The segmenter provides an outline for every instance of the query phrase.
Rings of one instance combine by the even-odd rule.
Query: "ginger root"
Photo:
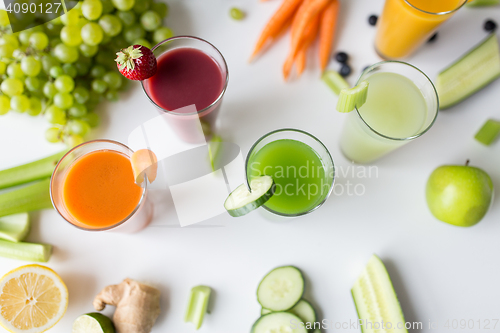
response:
[[[160,291],[155,288],[127,278],[118,285],[110,285],[104,288],[95,298],[93,302],[94,308],[98,311],[102,311],[107,304],[117,306],[113,317],[113,322],[118,333],[149,333],[156,320],[160,313]]]

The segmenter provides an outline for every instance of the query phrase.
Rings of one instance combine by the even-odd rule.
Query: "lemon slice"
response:
[[[26,265],[13,270],[6,274],[0,281],[0,324],[7,330],[14,333],[22,332],[25,333],[37,333],[46,331],[56,324],[63,316],[66,311],[68,303],[68,291],[62,279],[52,270],[46,267],[39,265]]]

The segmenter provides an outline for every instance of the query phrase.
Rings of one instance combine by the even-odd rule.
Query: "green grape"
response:
[[[33,56],[27,56],[21,60],[21,64],[20,66],[22,70],[23,73],[27,75],[32,77],[37,76],[40,72],[42,68],[42,65],[40,61]]]
[[[64,63],[72,63],[78,60],[78,49],[75,47],[69,46],[62,43],[61,43],[56,46],[54,50],[54,54],[57,58],[59,60]]]
[[[42,110],[42,104],[40,99],[36,97],[32,97],[29,99],[29,103],[30,105],[27,111],[27,113],[31,116],[36,116],[40,114]]]
[[[100,0],[85,0],[82,2],[81,9],[82,13],[85,18],[89,20],[94,20],[98,19],[101,15],[103,10],[103,6]]]
[[[47,129],[45,133],[45,137],[47,141],[52,143],[56,143],[61,141],[61,137],[62,131],[57,127],[52,127],[48,129]]]
[[[52,23],[56,20],[52,20],[52,21],[45,24],[45,30],[48,36],[53,36],[51,37],[58,36],[59,36],[61,31],[63,27],[61,25],[62,23],[59,19],[59,24]]]
[[[43,69],[47,75],[48,74],[50,73],[50,69],[55,66],[58,66],[60,63],[54,56],[50,55],[44,55],[41,60]]]
[[[46,48],[48,46],[49,42],[48,36],[43,32],[34,32],[29,38],[29,44],[34,48],[37,50],[42,50]]]
[[[76,25],[76,26],[80,28],[80,29],[88,23],[92,21],[87,20],[87,19],[83,17],[81,18],[80,18]]]
[[[0,45],[0,58],[11,58],[15,50],[15,48],[10,44],[2,44],[4,45]]]
[[[120,50],[129,46],[129,44],[124,38],[122,34],[119,35],[114,37],[111,42],[111,48],[115,50]]]
[[[77,70],[74,65],[70,64],[64,64],[62,67],[65,74],[70,76],[71,78],[75,78],[77,75]]]
[[[13,46],[16,50],[19,46],[19,42],[17,37],[13,34],[4,34],[0,39],[0,44],[9,44]]]
[[[104,34],[106,33],[103,33],[103,37],[101,43],[101,44],[108,45],[110,42],[112,38],[113,37],[109,37],[111,36]]]
[[[5,62],[1,61],[0,62],[0,75],[1,75],[5,74],[7,66],[7,64]]]
[[[140,14],[144,12],[149,9],[151,4],[151,0],[139,0],[141,1],[136,1],[132,9],[135,13]]]
[[[115,69],[116,67],[116,62],[113,60],[117,57],[116,56],[115,52],[106,49],[101,51],[96,55],[95,60],[97,63],[109,69]]]
[[[77,61],[74,65],[77,71],[78,75],[83,76],[87,74],[89,72],[90,68],[90,64]]]
[[[87,105],[96,105],[100,103],[102,99],[102,94],[97,92],[91,89],[89,99],[87,103]],[[90,109],[90,107],[87,108]]]
[[[134,42],[134,41],[145,37],[146,33],[142,26],[139,24],[135,24],[131,26],[126,28],[125,27],[124,34],[125,40],[130,44]]]
[[[116,14],[123,24],[123,25],[127,27],[132,25],[135,23],[136,19],[136,14],[132,11],[118,11]]]
[[[90,72],[90,76],[94,78],[99,78],[103,77],[106,73],[106,70],[104,66],[100,65],[96,65],[94,66],[93,66]]]
[[[111,90],[109,91],[107,91],[105,95],[106,99],[110,101],[115,102],[119,100],[119,95],[117,91]]]
[[[62,41],[59,37],[55,37],[55,38],[50,39],[49,43],[49,47],[51,48],[50,52],[52,56],[53,55],[54,51],[53,49],[59,44],[63,42]]]
[[[3,115],[9,112],[10,110],[10,100],[7,96],[3,95],[0,95],[0,115]]]
[[[141,45],[146,47],[150,49],[152,48],[150,47],[152,47],[150,42],[144,38],[140,38],[142,39],[135,40],[132,44],[137,45]]]
[[[122,11],[127,11],[131,9],[132,9],[135,4],[135,0],[112,0],[113,5],[119,10]]]
[[[22,45],[26,45],[26,46],[30,44],[29,39],[31,35],[33,32],[29,30],[24,30],[19,33],[19,41],[20,41]]]
[[[241,20],[245,17],[245,13],[241,10],[238,8],[234,7],[230,9],[230,16],[235,20]]]
[[[87,108],[82,104],[75,104],[68,110],[68,114],[72,117],[76,118],[80,118],[86,115],[87,113]]]
[[[55,66],[50,69],[49,74],[51,77],[56,78],[64,74],[64,71],[62,67],[60,66]]]
[[[73,104],[74,100],[72,95],[68,93],[64,93],[60,92],[54,96],[54,105],[62,109],[66,109],[70,108]]]
[[[57,88],[55,87],[54,83],[50,82],[46,82],[43,87],[43,94],[48,98],[53,98],[58,92]]]
[[[112,4],[111,0],[101,0],[102,6],[102,14],[104,15],[113,12],[115,8],[114,7],[113,2]]]
[[[166,17],[168,14],[168,6],[166,3],[162,2],[153,2],[152,7],[151,5],[151,10],[157,13],[162,19]]]
[[[91,86],[92,90],[100,94],[103,94],[106,90],[108,87],[107,83],[103,80],[100,79],[96,79],[91,82]]]
[[[99,48],[98,47],[97,45],[90,45],[83,43],[79,45],[80,52],[81,54],[86,57],[92,57],[97,53]]]
[[[63,25],[63,23],[60,16],[50,21],[49,23],[51,23],[55,25]]]
[[[77,103],[82,104],[86,103],[89,99],[89,92],[86,88],[79,86],[73,90],[73,94],[74,98]]]
[[[0,85],[0,90],[5,94],[11,97],[17,95],[22,94],[24,90],[24,86],[22,81],[16,78],[5,78]]]
[[[15,62],[10,64],[7,67],[7,75],[12,78],[16,78],[21,79],[23,80],[25,76],[23,71],[21,67],[21,64]]]
[[[74,89],[75,84],[73,79],[70,76],[66,75],[62,75],[58,77],[57,78],[54,82],[55,87],[57,88],[59,92],[65,93],[70,92]]]
[[[76,25],[82,15],[81,10],[75,7],[70,10],[65,14],[61,16],[61,21],[62,21],[64,25]]]
[[[7,12],[4,10],[0,10],[0,26],[4,27],[9,25],[10,23]]]
[[[82,43],[82,39],[80,31],[81,31],[81,28],[76,25],[68,25],[70,26],[66,26],[61,30],[60,35],[62,42],[69,46],[77,46],[81,44]]]
[[[38,91],[41,86],[41,84],[40,79],[39,79],[36,77],[27,77],[24,82],[25,85],[29,92],[34,92]]]
[[[96,23],[92,22],[90,22],[83,26],[81,30],[81,36],[83,40],[83,42],[89,45],[97,45],[102,41],[103,37],[103,31],[100,25]]]
[[[80,119],[82,120],[89,124],[90,127],[93,128],[97,127],[99,125],[100,121],[98,114],[97,114],[94,112],[89,112],[84,116]]]
[[[12,110],[22,113],[28,110],[30,106],[29,99],[26,95],[16,95],[11,98],[10,102],[10,106]]]
[[[113,90],[116,90],[120,88],[122,84],[122,75],[116,72],[107,72],[102,78],[109,88]]]
[[[113,37],[117,35],[121,32],[122,28],[122,23],[118,17],[117,16],[108,14],[103,16],[99,19],[99,24],[107,36]]]
[[[161,19],[160,15],[155,12],[150,10],[151,11],[147,11],[142,14],[140,20],[142,25],[146,31],[153,31],[160,27],[161,25]]]
[[[79,135],[70,135],[64,137],[64,143],[70,148],[77,146],[83,143],[84,141],[83,137]]]
[[[67,120],[65,111],[58,107],[54,105],[50,105],[46,110],[45,113],[45,117],[49,123],[54,124],[65,125]]]
[[[88,133],[90,129],[90,125],[86,122],[82,120],[78,119],[68,121],[67,126],[68,132],[73,135],[79,135],[84,136]]]
[[[154,31],[153,36],[153,41],[156,45],[157,44],[165,40],[173,37],[173,32],[170,28],[166,27],[161,27]]]

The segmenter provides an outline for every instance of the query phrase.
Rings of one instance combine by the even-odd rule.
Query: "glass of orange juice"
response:
[[[50,187],[51,200],[55,208],[64,219],[73,225],[81,229],[91,231],[98,231],[111,230],[123,232],[136,232],[146,227],[151,221],[153,210],[153,206],[147,198],[147,185],[140,186],[135,183],[130,158],[133,152],[130,148],[118,142],[109,140],[94,140],[82,144],[73,148],[59,161],[52,175]]]
[[[382,14],[379,20],[375,43],[375,47],[378,54],[385,59],[400,59],[408,56],[429,39],[435,32],[438,27],[447,20],[468,1],[466,0],[386,0]]]

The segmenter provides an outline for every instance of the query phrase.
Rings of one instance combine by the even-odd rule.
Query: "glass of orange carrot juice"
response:
[[[130,158],[133,152],[130,148],[118,142],[109,140],[93,140],[72,148],[58,163],[51,178],[50,191],[53,206],[64,219],[73,225],[81,229],[91,231],[99,231],[110,230],[124,232],[137,232],[146,227],[151,221],[153,210],[153,206],[147,198],[147,187],[146,183],[140,186],[135,183]]]
[[[439,26],[447,20],[468,1],[466,0],[386,0],[382,14],[377,25],[378,25],[375,43],[375,49],[380,56],[385,59],[398,59],[407,57],[428,40],[435,32]]]

